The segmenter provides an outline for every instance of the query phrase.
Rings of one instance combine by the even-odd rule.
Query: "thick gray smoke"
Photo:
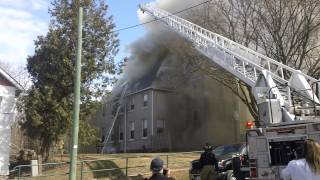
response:
[[[157,0],[155,1],[150,3],[150,5],[163,9],[171,13],[173,13],[189,8],[201,3],[205,2],[207,0],[174,0],[176,1],[168,0]],[[141,23],[146,22],[152,19],[154,19],[153,18],[139,10],[138,11],[138,18],[139,16]],[[195,10],[197,9],[195,8],[190,10],[189,10],[184,13],[179,14],[179,16],[186,14],[190,14],[190,11]],[[204,7],[199,6],[198,9]],[[153,30],[155,29],[151,28],[151,32]],[[153,25],[152,23],[151,27]]]
[[[239,106],[237,98],[226,87],[200,73],[190,71],[191,58],[199,56],[191,44],[172,31],[160,22],[157,21],[146,25],[147,33],[144,37],[131,44],[128,48],[131,56],[125,66],[124,73],[114,89],[112,94],[119,94],[125,83],[129,84],[129,91],[135,91],[145,88],[148,86],[170,89],[178,93],[180,96],[170,103],[176,108],[172,108],[172,116],[167,126],[170,130],[173,143],[179,141],[179,145],[175,145],[176,149],[186,150],[187,149],[199,149],[206,141],[215,144],[220,144],[230,142],[234,142],[240,140],[236,136],[239,130],[236,121],[238,116]],[[202,2],[204,0],[158,0],[150,4],[171,12],[176,12]],[[145,13],[138,11],[138,15],[142,23],[154,19]],[[204,8],[200,6],[192,11],[193,15],[198,12],[202,13],[201,8]],[[187,18],[190,10],[178,15]],[[181,106],[187,107],[182,111]],[[224,133],[229,130],[229,134]],[[210,60],[203,58],[207,61]],[[153,83],[147,83],[148,81]]]
[[[159,61],[161,61],[164,59],[159,59],[159,51],[163,51],[164,48],[169,46],[168,44],[172,43],[172,38],[177,38],[178,35],[172,32],[165,26],[158,21],[152,23],[146,24],[145,27],[147,30],[147,35],[141,38],[129,46],[128,49],[131,55],[130,60],[126,64],[124,68],[124,73],[120,79],[115,87],[114,92],[118,92],[118,86],[124,87],[122,86],[127,82],[137,81],[139,79],[144,76],[157,64],[159,65]],[[199,3],[204,2],[201,0],[178,0],[174,1],[168,0],[158,0],[150,3],[152,5],[166,10],[172,13],[185,9]],[[137,13],[141,23],[148,22],[154,18],[138,9]],[[189,12],[185,12],[178,15],[183,16]]]

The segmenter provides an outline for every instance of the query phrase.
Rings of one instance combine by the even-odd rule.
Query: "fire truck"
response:
[[[320,107],[318,96],[315,92],[319,85],[319,81],[298,70],[292,68],[253,50],[186,20],[150,4],[140,5],[141,11],[149,14],[168,26],[169,28],[190,41],[197,50],[216,64],[236,77],[251,87],[253,94],[258,106],[259,118],[255,123],[255,127],[247,130],[247,143],[249,151],[248,156],[249,161],[250,179],[281,179],[280,174],[282,169],[287,165],[289,161],[296,158],[301,151],[303,141],[308,138],[320,142],[320,122],[318,118]]]

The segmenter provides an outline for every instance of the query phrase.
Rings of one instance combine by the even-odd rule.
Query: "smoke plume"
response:
[[[167,126],[170,130],[171,142],[180,142],[174,146],[178,150],[185,150],[198,149],[206,142],[217,144],[240,141],[237,137],[238,130],[237,121],[239,107],[239,103],[236,97],[231,92],[231,91],[217,82],[201,73],[191,71],[194,69],[193,58],[200,57],[203,61],[211,63],[211,61],[202,56],[193,48],[191,43],[182,38],[159,21],[156,21],[152,23],[146,24],[147,34],[130,45],[128,49],[131,55],[124,68],[124,73],[113,90],[113,94],[119,94],[120,90],[124,84],[128,84],[129,90],[133,92],[148,86],[169,89],[179,94],[178,98],[170,102],[173,107],[170,119],[167,123]],[[190,7],[203,2],[203,0],[158,0],[150,3],[155,6],[173,13]],[[204,7],[200,6],[196,8],[177,15],[188,19],[191,15],[193,16],[198,13],[202,13],[201,8]],[[138,15],[142,23],[149,21],[154,18],[138,10]],[[226,131],[230,132],[226,135]]]

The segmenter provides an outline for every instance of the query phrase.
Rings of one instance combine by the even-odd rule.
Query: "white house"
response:
[[[15,114],[16,100],[17,94],[23,90],[22,86],[11,76],[3,69],[0,66],[0,176],[7,175],[9,174],[9,158],[11,138],[11,125],[14,119]]]

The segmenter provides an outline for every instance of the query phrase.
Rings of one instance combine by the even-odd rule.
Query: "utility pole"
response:
[[[127,109],[126,105],[127,107],[127,103],[125,100],[124,113],[124,153],[127,153]]]
[[[72,137],[72,151],[70,157],[71,161],[70,163],[69,176],[69,180],[76,180],[77,161],[78,143],[79,120],[80,102],[80,88],[81,68],[81,62],[82,42],[82,25],[83,11],[82,7],[79,7],[78,22],[78,34],[77,51],[76,64],[75,68],[74,91],[74,97],[73,112],[73,116]]]

